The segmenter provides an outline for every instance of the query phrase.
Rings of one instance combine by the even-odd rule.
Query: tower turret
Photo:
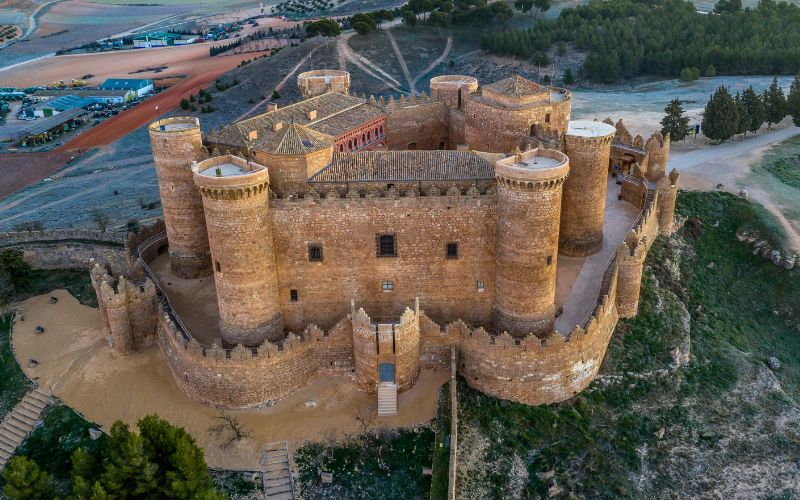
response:
[[[530,333],[545,334],[553,330],[555,315],[555,296],[559,225],[563,184],[570,171],[568,159],[562,152],[540,148],[515,155],[497,162],[495,169],[497,184],[497,209],[494,329],[498,332],[506,331],[516,337],[523,337]]]
[[[472,76],[454,75],[442,75],[430,79],[430,85],[431,97],[443,102],[450,108],[455,109],[463,109],[463,97],[478,90],[478,80]]]
[[[679,172],[674,168],[670,173],[668,177],[662,177],[657,181],[658,201],[657,212],[659,232],[663,234],[670,234],[672,231],[674,216],[674,212],[676,201],[678,188]]]
[[[203,160],[206,156],[202,143],[199,121],[192,117],[177,117],[158,120],[150,124],[149,130],[169,246],[170,263],[173,271],[180,277],[188,279],[201,277],[210,274],[211,270],[209,254],[209,246],[204,217],[202,201],[193,181],[191,168],[192,162]]]
[[[297,80],[298,87],[305,99],[329,92],[336,92],[346,94],[349,92],[350,84],[350,75],[348,71],[325,69],[304,72],[298,75]]]
[[[665,175],[667,171],[666,168],[669,155],[671,142],[669,134],[664,135],[657,131],[648,140],[646,144],[648,159],[648,167],[645,174],[649,181],[656,181]]]
[[[269,171],[262,166],[231,155],[213,157],[192,166],[194,179],[202,195],[212,259],[220,317],[220,330],[223,341],[229,344],[259,345],[266,339],[273,340],[281,339],[283,332],[283,321],[279,306],[273,238],[269,213]]]
[[[602,248],[604,216],[611,142],[616,132],[615,128],[605,123],[592,121],[570,121],[565,137],[565,149],[570,162],[570,175],[564,185],[559,245],[559,253],[570,256],[586,256],[596,253]]]

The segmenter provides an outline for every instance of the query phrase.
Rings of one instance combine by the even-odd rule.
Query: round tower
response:
[[[443,102],[450,108],[455,109],[462,109],[464,96],[478,90],[478,80],[472,76],[452,75],[441,75],[431,79],[429,84],[431,97]]]
[[[616,305],[619,316],[623,318],[630,318],[637,315],[643,268],[648,249],[639,239],[634,231],[630,231],[625,241],[617,251],[618,274],[617,278]]]
[[[350,74],[346,71],[325,69],[304,72],[298,75],[297,80],[298,87],[303,95],[306,99],[329,92],[336,92],[346,94],[349,92],[350,84]]]
[[[671,234],[673,225],[675,207],[677,195],[679,174],[675,168],[670,173],[668,177],[662,177],[656,182],[658,195],[657,214],[659,229],[660,234]]]
[[[559,245],[559,253],[570,256],[586,256],[596,253],[602,248],[604,215],[605,210],[610,148],[616,129],[605,123],[593,121],[571,121],[565,135],[565,151],[570,161],[570,175],[564,186]]]
[[[206,158],[202,143],[199,121],[192,117],[176,117],[158,120],[149,125],[149,132],[155,165],[169,246],[170,263],[174,273],[182,278],[189,279],[205,276],[211,273],[209,253],[209,245],[201,198],[192,179],[191,163]]]
[[[266,168],[235,156],[226,155],[211,158],[193,165],[194,179],[202,197],[208,231],[220,317],[219,322],[222,339],[227,344],[259,345],[265,340],[279,340],[283,334],[283,322],[278,301],[278,290],[273,239],[269,214],[269,175]]]
[[[570,171],[569,161],[562,152],[540,148],[515,155],[497,162],[495,169],[497,183],[496,256],[494,330],[499,333],[505,331],[516,337],[523,337],[530,333],[545,334],[553,330],[555,315],[555,298],[559,224],[563,184]]]

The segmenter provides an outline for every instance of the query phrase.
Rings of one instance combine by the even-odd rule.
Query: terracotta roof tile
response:
[[[314,131],[304,126],[293,123],[286,127],[271,136],[271,143],[264,143],[264,151],[276,155],[290,155],[305,154],[332,146],[332,143],[328,136]]]
[[[517,75],[489,84],[483,87],[486,90],[500,94],[515,97],[519,97],[532,95],[549,92],[547,88]]]
[[[505,157],[501,154],[491,154],[468,151],[372,151],[349,153],[334,153],[332,163],[309,179],[310,183],[335,182],[372,182],[429,181],[479,180],[494,179],[494,162]]]
[[[283,135],[282,130],[293,123],[305,126],[314,131],[327,135],[331,139],[346,132],[384,115],[380,109],[367,103],[365,99],[334,92],[329,92],[287,106],[271,112],[267,112],[232,124],[217,132],[209,134],[209,141],[216,144],[243,147],[248,144],[247,137],[256,136],[249,144],[255,149],[267,151],[276,141],[276,136]],[[275,126],[279,121],[282,125],[281,130],[275,131]],[[316,111],[316,118],[312,115]]]

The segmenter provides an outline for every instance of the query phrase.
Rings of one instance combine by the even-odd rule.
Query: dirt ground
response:
[[[104,336],[99,310],[79,304],[67,291],[59,290],[29,299],[17,307],[19,315],[12,332],[12,345],[17,358],[26,374],[51,391],[61,400],[107,430],[117,418],[131,424],[147,414],[156,413],[174,424],[185,427],[204,449],[210,467],[256,470],[262,444],[287,439],[292,449],[309,440],[322,440],[348,433],[360,433],[364,429],[355,417],[369,410],[374,411],[375,397],[359,390],[354,381],[341,377],[317,376],[309,385],[270,408],[231,411],[250,432],[250,436],[226,448],[221,445],[228,440],[210,432],[209,428],[216,423],[217,410],[189,399],[177,388],[157,346],[129,356],[118,356],[111,351]],[[371,427],[410,427],[431,420],[435,415],[439,387],[449,378],[448,372],[423,370],[415,387],[399,396],[399,412],[396,416],[375,418]],[[45,333],[36,335],[33,330],[39,325],[45,327]],[[34,368],[28,367],[30,358],[40,363]],[[57,296],[57,304],[49,304],[49,296]],[[317,406],[306,406],[306,401],[317,401]]]
[[[39,153],[9,153],[0,155],[0,195],[0,199],[11,194],[24,187],[48,177],[64,166],[75,153],[71,151],[50,151]]]

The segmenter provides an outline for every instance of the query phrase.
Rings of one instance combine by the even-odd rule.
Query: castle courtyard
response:
[[[209,466],[230,469],[257,470],[260,451],[264,443],[285,440],[297,445],[309,440],[319,441],[364,432],[356,417],[375,411],[375,397],[362,391],[353,380],[345,377],[317,375],[304,387],[270,407],[225,411],[237,417],[251,435],[226,448],[221,447],[225,441],[208,429],[215,424],[218,410],[190,399],[177,386],[156,345],[127,356],[118,355],[108,347],[99,310],[82,305],[66,291],[58,290],[48,294],[32,298],[20,304],[11,342],[17,359],[27,375],[86,418],[99,424],[107,431],[117,418],[133,426],[144,415],[155,413],[175,424],[185,427],[204,450]],[[400,395],[397,415],[374,419],[370,428],[410,427],[430,421],[435,415],[439,388],[450,376],[446,371],[423,370],[413,388]],[[34,334],[35,326],[43,326],[45,334]],[[58,299],[56,304],[49,303],[51,295]],[[39,363],[31,368],[30,359]]]

